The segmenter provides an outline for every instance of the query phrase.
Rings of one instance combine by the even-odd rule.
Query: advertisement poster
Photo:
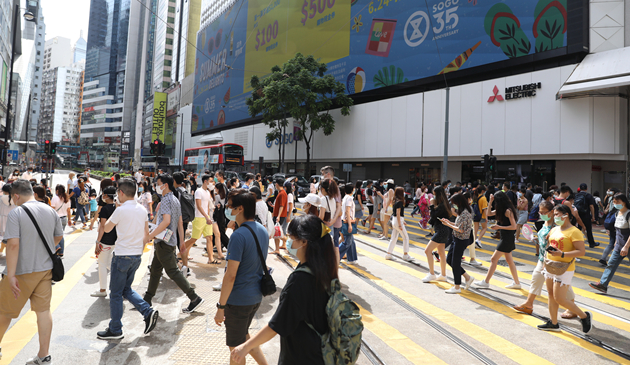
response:
[[[152,135],[152,141],[158,139],[163,142],[165,141],[166,122],[167,102],[167,94],[160,92],[154,92],[154,103]]]
[[[264,78],[276,64],[280,66],[299,52],[305,55],[311,55],[328,64],[328,73],[344,84],[349,95],[442,74],[567,47],[567,0],[429,0],[425,1],[405,0],[237,0],[234,5],[198,34],[197,47],[192,132],[206,131],[250,118],[245,101],[252,94],[249,84],[252,74]]]

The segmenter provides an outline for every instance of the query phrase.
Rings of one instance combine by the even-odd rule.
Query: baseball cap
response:
[[[312,205],[317,207],[321,206],[321,201],[318,195],[310,193],[304,198],[300,198],[297,200],[301,203],[307,203],[307,202]]]
[[[389,179],[388,181],[387,179],[387,184],[395,184],[394,180],[393,179]]]
[[[581,183],[579,187],[581,191],[582,190],[587,190],[587,184],[585,183]]]
[[[103,190],[103,194],[106,195],[111,195],[111,196],[115,195],[117,191],[115,186],[108,186]]]

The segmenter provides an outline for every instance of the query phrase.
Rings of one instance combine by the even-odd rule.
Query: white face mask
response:
[[[163,185],[159,185],[157,186],[156,187],[156,192],[160,195],[162,195],[164,190]]]

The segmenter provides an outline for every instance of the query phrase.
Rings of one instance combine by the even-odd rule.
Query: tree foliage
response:
[[[272,130],[267,135],[268,139],[273,140],[284,135],[284,130],[288,125],[288,118],[292,118],[301,129],[297,137],[305,142],[307,157],[307,174],[310,169],[310,151],[314,132],[322,130],[324,135],[329,136],[334,132],[336,121],[330,113],[332,109],[340,108],[342,116],[349,116],[353,101],[345,92],[345,85],[335,80],[334,76],[325,74],[327,70],[327,64],[317,62],[313,56],[304,56],[298,52],[294,58],[286,62],[282,67],[274,66],[271,70],[271,74],[262,80],[257,76],[251,77],[252,95],[246,102],[249,108],[249,112],[251,116],[261,115],[264,123]],[[283,165],[283,157],[279,149],[281,165]]]

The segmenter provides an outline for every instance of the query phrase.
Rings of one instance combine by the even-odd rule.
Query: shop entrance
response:
[[[439,182],[440,177],[441,169],[437,168],[425,167],[415,168],[409,169],[409,178],[408,180],[413,187],[417,188],[418,184],[422,183]]]

